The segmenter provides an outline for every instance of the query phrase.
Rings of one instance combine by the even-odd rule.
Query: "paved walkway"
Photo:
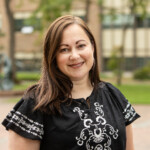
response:
[[[134,107],[136,110],[141,116],[141,118],[135,121],[133,125],[134,139],[135,150],[150,150],[150,105],[134,105]],[[0,121],[1,123],[3,119],[6,115],[12,108],[14,104],[6,103],[4,98],[0,98]],[[0,127],[0,150],[7,150],[7,144],[8,140],[7,136],[7,132],[3,126],[1,124]]]

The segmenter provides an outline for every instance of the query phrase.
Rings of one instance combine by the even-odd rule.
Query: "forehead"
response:
[[[62,34],[62,41],[67,40],[65,39],[71,40],[79,38],[80,39],[81,38],[82,39],[89,40],[88,34],[86,32],[80,25],[76,24],[72,24],[70,25],[64,29],[63,33]]]

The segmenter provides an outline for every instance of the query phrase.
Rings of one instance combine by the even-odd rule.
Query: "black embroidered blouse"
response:
[[[98,86],[91,94],[88,98],[90,105],[90,107],[85,99],[74,99],[71,105],[62,104],[61,108],[62,110],[62,116],[49,115],[41,113],[40,111],[32,111],[35,103],[33,99],[24,100],[22,99],[15,105],[13,109],[6,117],[2,123],[6,128],[7,130],[10,129],[14,131],[23,137],[35,140],[41,140],[40,150],[126,150],[126,133],[125,128],[140,116],[136,113],[134,109],[121,92],[110,83],[100,82]]]

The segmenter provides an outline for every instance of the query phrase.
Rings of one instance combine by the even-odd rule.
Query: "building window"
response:
[[[121,14],[117,14],[113,16],[109,15],[104,15],[102,20],[102,24],[103,28],[112,28],[110,27],[117,28],[121,28],[122,26],[127,24],[129,28],[130,27],[131,27],[133,23],[133,21],[134,21],[132,16],[130,15],[124,14],[126,15]]]
[[[134,17],[132,15],[124,14],[116,14],[112,16],[113,15],[109,15],[105,14],[103,17],[102,21],[102,25],[104,29],[107,28],[120,28],[124,25],[127,25],[128,28],[132,27],[134,23]],[[137,14],[135,20],[136,18],[136,24],[137,28],[139,28],[150,27],[150,15],[145,18],[144,18],[140,15]]]
[[[38,18],[35,20],[30,20],[26,18],[25,20],[24,18],[22,19],[18,18],[20,19],[15,19],[15,31],[21,31],[26,28],[29,28],[27,29],[32,28],[34,29],[32,30],[40,30],[41,28],[41,22],[40,18]]]
[[[133,65],[131,64],[135,63],[133,61],[135,60],[131,57],[126,57],[124,61],[124,71],[133,71]],[[141,57],[137,57],[136,62],[136,68],[141,68],[145,66],[146,65],[146,61],[144,60],[148,59],[150,62],[150,57],[148,58]],[[107,65],[110,58],[104,58],[103,62],[104,61],[103,65],[105,65],[103,67],[105,72],[106,71],[111,71],[109,70]]]
[[[136,14],[136,18],[137,28],[139,28],[150,27],[150,15],[145,18],[141,17],[143,16],[137,15]]]

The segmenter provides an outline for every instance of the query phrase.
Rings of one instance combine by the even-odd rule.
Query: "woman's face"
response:
[[[75,81],[79,80],[88,79],[89,77],[89,72],[91,69],[93,65],[94,55],[93,57],[94,51],[94,49],[92,44],[91,43],[89,38],[85,32],[79,25],[75,24],[68,26],[63,32],[62,36],[62,40],[60,44],[59,49],[57,53],[56,58],[57,65],[60,71],[70,78],[71,81]]]

